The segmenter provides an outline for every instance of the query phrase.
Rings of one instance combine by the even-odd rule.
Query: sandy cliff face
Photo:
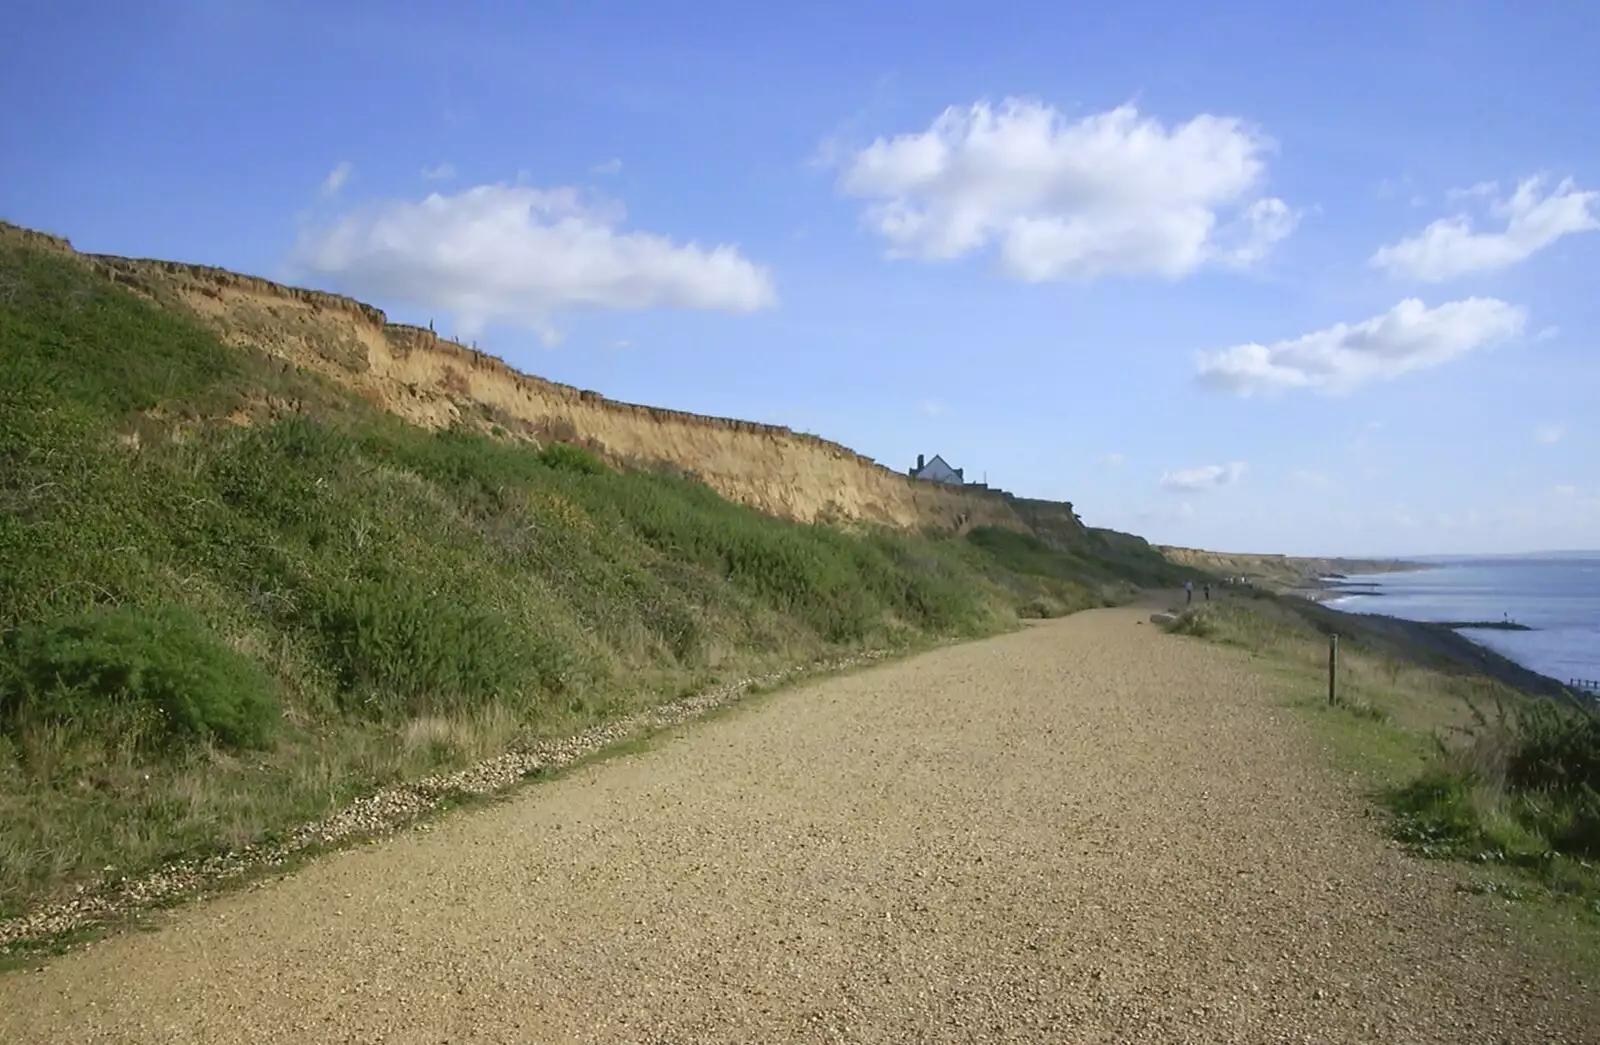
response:
[[[343,296],[290,287],[212,267],[80,253],[83,260],[108,277],[167,306],[190,308],[234,344],[257,346],[300,367],[315,370],[411,422],[434,428],[460,422],[528,439],[579,442],[622,461],[668,464],[693,473],[722,495],[776,515],[809,522],[824,519],[861,520],[958,532],[979,525],[1027,528],[1004,494],[910,479],[840,445],[782,427],[616,402],[598,394],[519,373],[497,358],[415,327],[388,323],[382,311]],[[12,226],[0,226],[8,238],[71,252],[68,242]]]
[[[1048,542],[1063,547],[1070,547],[1080,544],[1089,532],[1075,512],[1071,503],[1016,497],[1009,498],[1012,508],[1035,535]]]

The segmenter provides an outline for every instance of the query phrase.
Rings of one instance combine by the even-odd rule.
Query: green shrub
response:
[[[1600,857],[1600,790],[1595,787],[1600,716],[1586,707],[1530,698],[1510,708],[1501,703],[1494,718],[1471,706],[1476,723],[1465,730],[1465,743],[1452,745],[1440,740],[1436,762],[1416,781],[1391,793],[1399,837],[1430,855],[1500,861],[1530,869],[1563,891],[1600,894],[1600,877],[1582,862]]]
[[[223,504],[256,523],[293,528],[305,526],[317,517],[319,503],[329,495],[331,482],[337,478],[339,468],[356,453],[353,441],[310,417],[290,416],[265,425],[222,436],[205,461],[205,472]]]
[[[552,469],[583,475],[600,475],[610,471],[603,462],[594,454],[575,446],[562,443],[550,443],[537,451],[537,458],[539,462]]]
[[[1058,610],[1049,600],[1042,598],[1036,598],[1027,601],[1020,606],[1017,611],[1019,617],[1025,619],[1047,619],[1059,615]]]
[[[475,705],[537,689],[561,690],[571,658],[558,644],[521,632],[498,612],[469,598],[428,586],[417,576],[397,572],[381,578],[336,582],[311,595],[311,626],[325,650],[340,687],[345,708],[378,715],[419,712],[437,706]]]
[[[1600,790],[1584,785],[1564,803],[1563,816],[1545,829],[1556,849],[1592,859],[1600,859]]]
[[[1481,815],[1473,802],[1474,775],[1437,766],[1430,769],[1414,781],[1389,793],[1389,803],[1396,812],[1395,832],[1397,837],[1429,856],[1453,856],[1476,855],[1484,846]]]
[[[1536,701],[1516,709],[1505,768],[1508,786],[1529,790],[1553,790],[1577,794],[1583,789],[1600,789],[1600,712],[1576,703],[1560,704],[1550,701]]]
[[[1600,711],[1577,702],[1531,701],[1517,707],[1509,717],[1502,712],[1496,723],[1479,725],[1479,759],[1484,751],[1494,753],[1505,788],[1520,799],[1524,820],[1545,835],[1556,850],[1587,857],[1600,857]],[[1480,739],[1485,732],[1493,739]]]
[[[279,714],[271,681],[255,662],[225,645],[191,613],[173,606],[98,608],[78,616],[25,627],[6,638],[6,673],[0,677],[0,722],[13,738],[31,721],[93,720],[102,709],[119,705],[147,709],[155,714],[158,740],[213,739],[234,747],[263,747],[271,739]]]

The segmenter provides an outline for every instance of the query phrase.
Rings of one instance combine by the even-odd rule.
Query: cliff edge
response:
[[[578,443],[623,463],[670,466],[692,474],[721,495],[774,515],[803,521],[856,520],[958,533],[980,525],[1030,530],[1004,492],[916,480],[838,444],[778,426],[627,403],[519,372],[498,358],[417,327],[391,323],[381,310],[344,296],[284,285],[210,266],[78,252],[64,239],[0,222],[0,235],[71,254],[103,275],[161,305],[192,310],[231,344],[256,347],[297,367],[315,371],[411,423],[436,428],[458,424],[541,443],[551,441]],[[1075,524],[1070,505],[1061,505],[1063,525]]]

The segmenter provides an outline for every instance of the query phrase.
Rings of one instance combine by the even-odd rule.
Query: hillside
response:
[[[353,302],[194,266],[80,256],[59,240],[8,227],[0,232],[0,714],[0,916],[95,879],[272,837],[386,784],[477,760],[734,679],[860,650],[895,650],[1016,627],[1019,617],[1055,615],[1124,598],[1134,585],[1171,583],[1175,569],[1140,540],[1085,531],[1067,505],[1017,501],[1003,495],[920,484],[827,442],[779,429],[620,404],[514,373],[493,358],[384,323],[381,314]]]
[[[913,480],[840,445],[783,427],[618,402],[601,395],[517,372],[497,358],[416,327],[389,323],[382,311],[346,297],[291,287],[206,266],[76,253],[65,240],[0,223],[0,236],[78,258],[95,272],[169,309],[190,311],[228,343],[264,352],[302,370],[322,375],[383,410],[426,429],[454,426],[524,438],[579,443],[621,462],[640,465],[668,464],[688,471],[721,495],[771,514],[806,522],[822,519],[866,520],[906,528],[961,530],[984,525],[1022,527],[1003,492]],[[1057,508],[1069,527],[1075,520],[1069,504]]]

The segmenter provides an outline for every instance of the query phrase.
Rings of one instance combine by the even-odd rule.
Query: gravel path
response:
[[[289,879],[178,910],[157,933],[123,934],[34,971],[0,976],[0,1042],[1600,1042],[1600,1004],[1560,972],[1523,957],[1436,868],[1409,860],[1384,843],[1328,772],[1297,721],[1242,656],[1160,633],[1136,611],[1106,609],[797,689],[629,755],[526,790],[508,802],[316,862]]]

